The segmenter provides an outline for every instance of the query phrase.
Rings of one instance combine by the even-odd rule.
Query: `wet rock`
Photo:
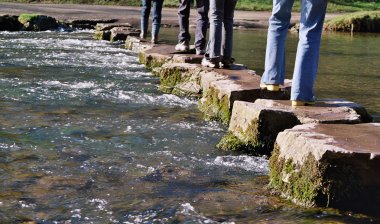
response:
[[[18,16],[4,15],[5,16],[0,16],[0,31],[18,31],[21,29],[22,25],[18,20]]]
[[[135,52],[140,52],[149,49],[150,49],[154,46],[151,43],[145,40],[143,40],[137,37],[132,36],[128,36],[126,40],[125,45],[126,49],[131,50]]]
[[[171,93],[177,95],[183,96],[187,96],[200,97],[201,91],[202,93],[202,88],[200,84],[200,80],[202,73],[206,72],[200,65],[184,63],[166,63],[159,69],[158,74],[160,78],[160,90],[166,93]]]
[[[172,59],[174,52],[174,47],[175,46],[162,44],[158,46],[153,46],[150,48],[146,50],[140,51],[138,57],[139,55],[139,62],[145,65],[147,69],[151,70],[155,68],[160,67],[164,64],[168,62]]]
[[[229,132],[221,141],[217,146],[224,150],[228,150],[247,151],[260,154],[270,154],[273,148],[274,143],[278,133],[286,129],[292,128],[298,124],[317,123],[338,123],[347,124],[367,122],[371,121],[371,117],[363,107],[352,102],[336,99],[324,100],[318,101],[315,106],[299,107],[291,107],[290,101],[258,99],[253,103],[238,101],[234,104],[230,123],[229,124]]]
[[[111,42],[116,41],[126,41],[127,37],[130,36],[139,36],[140,32],[140,30],[138,29],[127,27],[115,27],[110,30],[111,34],[110,35],[110,40]]]
[[[272,92],[260,89],[260,76],[256,75],[254,71],[246,69],[242,66],[235,66],[234,70],[218,69],[213,70],[213,73],[207,74],[203,77],[202,76],[201,84],[203,88],[203,95],[198,107],[204,114],[207,119],[218,120],[228,125],[230,119],[233,103],[238,100],[240,101],[253,102],[258,98],[277,99],[290,99],[290,81],[286,80],[285,86],[281,86],[282,91],[278,92]]]
[[[39,31],[54,30],[58,28],[58,24],[55,18],[48,16],[44,15],[32,14],[22,14],[18,17],[18,21],[22,24],[22,29],[28,31]]]
[[[106,40],[110,41],[111,37],[111,29],[115,28],[116,27],[127,28],[127,29],[132,27],[131,24],[127,23],[98,23],[97,25],[96,23],[95,29],[94,38],[100,40]]]
[[[190,170],[178,167],[168,165],[166,166],[158,167],[158,168],[149,173],[145,176],[141,178],[141,180],[151,182],[169,181],[173,180],[177,180],[181,178],[186,178],[192,175]]]
[[[308,206],[321,206],[363,210],[377,212],[380,208],[380,144],[378,140],[380,135],[380,123],[367,123],[354,125],[336,124],[310,124],[300,125],[280,133],[277,138],[274,152],[270,159],[270,187],[277,190],[297,204]]]

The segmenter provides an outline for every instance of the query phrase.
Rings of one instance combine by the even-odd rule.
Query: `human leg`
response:
[[[189,42],[191,35],[190,37],[189,30],[189,26],[190,6],[190,0],[179,0],[178,14],[179,26],[180,31],[178,37],[178,42],[180,43],[185,41]]]
[[[195,47],[197,51],[197,54],[204,54],[205,49],[206,45],[206,37],[208,26],[209,21],[208,17],[209,5],[209,0],[198,0],[196,1],[197,7],[197,14],[195,40]]]
[[[273,90],[278,90],[278,85],[284,83],[285,75],[285,46],[287,34],[290,22],[291,15],[291,11],[294,1],[295,0],[274,0],[273,5],[272,14],[269,20],[269,26],[268,31],[266,51],[265,62],[265,70],[263,75],[261,79],[262,84],[276,85],[277,87]]]
[[[318,67],[320,42],[327,4],[327,0],[302,0],[302,7],[300,23],[299,39],[293,78],[291,96],[291,100],[296,101],[310,102],[313,101],[314,93],[314,83],[316,76]]]
[[[153,15],[152,32],[152,43],[157,43],[158,40],[158,36],[160,28],[161,22],[161,15],[163,3],[163,0],[153,0]]]
[[[226,0],[225,2],[224,9],[224,13],[223,22],[224,28],[222,31],[222,40],[223,60],[227,62],[227,61],[231,61],[232,57],[233,39],[233,28],[234,12],[237,1],[238,0]]]
[[[141,20],[141,32],[140,36],[141,38],[145,38],[148,30],[149,18],[151,6],[151,0],[142,0]]]

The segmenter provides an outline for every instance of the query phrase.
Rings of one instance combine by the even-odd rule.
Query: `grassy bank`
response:
[[[367,11],[380,10],[380,0],[329,0],[328,11],[331,12],[346,12]],[[59,3],[82,4],[88,4],[111,5],[141,6],[141,0],[12,0],[0,0],[0,2],[9,2],[32,3]],[[271,11],[272,6],[272,0],[239,0],[237,4],[237,9],[242,10]],[[176,7],[178,4],[178,0],[165,0],[164,3],[165,7]],[[294,2],[294,10],[299,11],[300,9],[300,0]]]
[[[366,32],[380,32],[380,11],[373,11],[369,12],[363,11],[364,12],[359,12],[348,14],[343,15],[330,20],[325,22],[325,29],[337,31]]]

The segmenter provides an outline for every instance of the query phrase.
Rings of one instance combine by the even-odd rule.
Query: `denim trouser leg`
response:
[[[151,1],[153,0],[142,0],[142,4],[141,19],[141,31],[145,33],[146,34],[148,30],[149,18],[151,7]]]
[[[269,20],[269,26],[268,31],[266,51],[265,60],[265,70],[263,75],[261,79],[261,83],[270,84],[283,84],[285,76],[285,46],[287,34],[290,22],[291,15],[291,11],[294,1],[295,0],[273,0],[273,5],[272,14]]]
[[[228,59],[232,58],[233,38],[233,30],[234,12],[237,1],[238,0],[227,0],[225,1],[224,10],[224,15],[223,22],[224,28],[222,34],[222,40],[223,58]]]
[[[327,0],[302,0],[302,7],[300,23],[299,41],[297,51],[294,71],[291,95],[291,100],[309,101],[313,99],[314,93],[313,87],[317,72],[318,67],[320,43],[327,3]]]
[[[221,56],[222,31],[223,25],[223,20],[224,4],[225,0],[210,0],[210,31],[209,40],[207,48],[207,54],[208,52],[210,58],[220,58]]]
[[[196,30],[195,37],[195,47],[198,49],[205,49],[206,43],[206,37],[208,26],[209,21],[208,17],[209,5],[209,0],[198,0],[196,1],[197,9]]]
[[[161,15],[163,3],[164,0],[153,0],[153,15],[152,32],[152,37],[157,37],[159,33],[161,22]]]
[[[190,41],[191,36],[190,35],[189,30],[189,26],[190,6],[190,0],[179,0],[178,17],[179,23],[179,27],[180,31],[178,37],[178,42],[180,43],[184,41]]]

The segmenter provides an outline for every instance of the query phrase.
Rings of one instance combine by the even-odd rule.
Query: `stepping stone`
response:
[[[276,142],[275,149],[270,159],[270,187],[278,191],[284,196],[301,205],[310,206],[336,207],[350,209],[367,210],[378,213],[380,205],[380,123],[370,123],[349,125],[345,124],[323,124],[312,123],[297,126],[279,133]]]
[[[229,132],[221,141],[218,145],[219,148],[226,150],[241,150],[259,154],[270,154],[273,148],[274,143],[278,133],[286,129],[292,128],[297,125],[311,123],[335,123],[348,124],[369,122],[373,119],[361,105],[351,102],[338,99],[328,99],[318,101],[316,105],[312,106],[292,107],[290,100],[275,100],[257,99],[254,103],[238,101],[235,101],[229,126]]]

